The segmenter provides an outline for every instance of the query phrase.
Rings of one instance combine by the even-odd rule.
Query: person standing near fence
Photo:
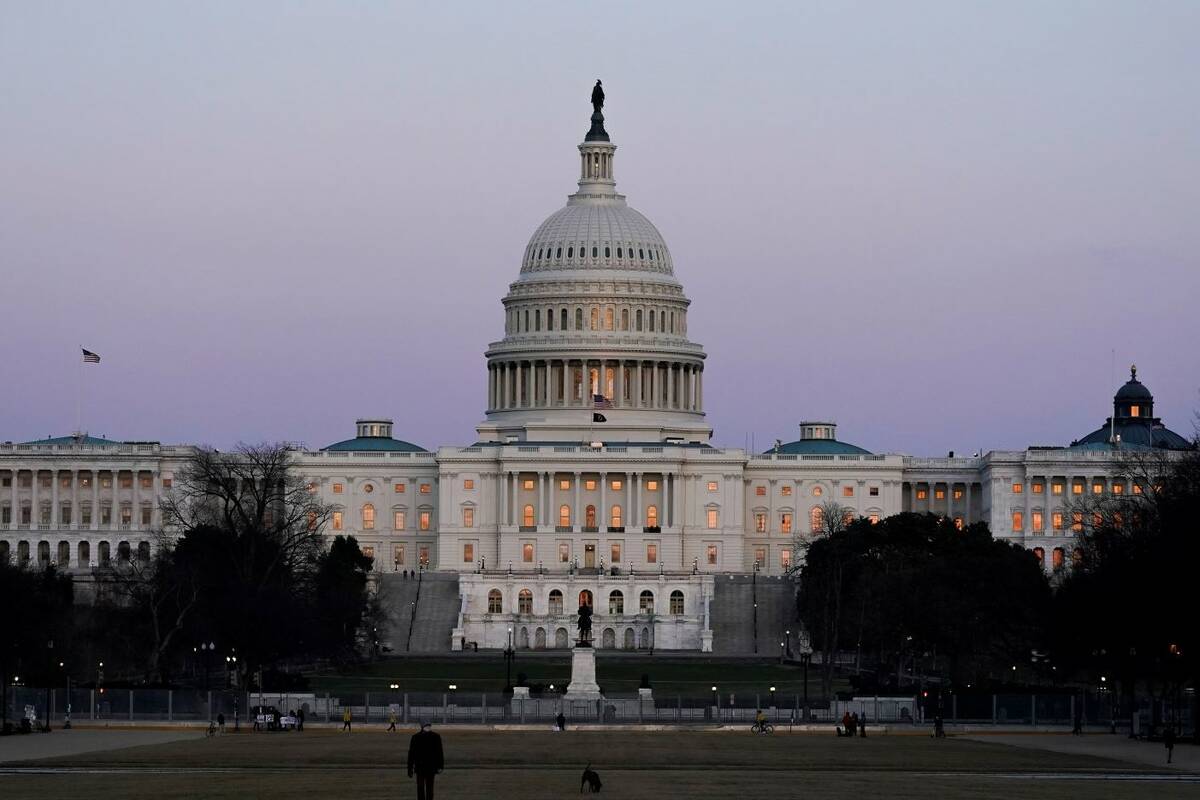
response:
[[[1171,765],[1176,736],[1174,726],[1169,723],[1164,729],[1163,740],[1167,755],[1167,763]]]
[[[351,726],[352,716],[350,706],[343,707],[343,713],[342,717],[343,721],[343,731],[347,732],[351,732]]]
[[[397,714],[395,708],[389,708],[389,717],[388,715],[389,725],[386,732],[396,732]]]
[[[407,760],[407,773],[410,778],[416,776],[417,794],[418,800],[433,800],[434,776],[444,769],[444,754],[440,735],[432,731],[429,720],[421,720],[419,731],[411,737]]]

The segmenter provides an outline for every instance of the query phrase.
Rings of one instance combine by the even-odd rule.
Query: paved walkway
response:
[[[0,763],[73,755],[89,752],[163,743],[183,739],[203,737],[203,732],[184,729],[174,731],[168,730],[143,731],[139,730],[63,730],[57,729],[48,734],[36,733],[0,737]]]
[[[1200,773],[1200,747],[1190,744],[1176,744],[1171,765],[1166,765],[1166,749],[1161,742],[1147,742],[1130,739],[1125,735],[1093,734],[1078,736],[1067,734],[1006,734],[985,735],[964,734],[960,738],[1075,755],[1091,755],[1160,768]]]

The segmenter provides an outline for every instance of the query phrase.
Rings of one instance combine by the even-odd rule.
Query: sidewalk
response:
[[[1161,742],[1147,742],[1130,739],[1125,735],[1119,734],[1100,733],[1075,736],[1069,734],[998,733],[994,734],[964,734],[958,737],[986,743],[995,743],[1059,753],[1077,755],[1090,755],[1119,760],[1135,764],[1189,772],[1200,773],[1200,747],[1189,743],[1176,745],[1171,766],[1166,764],[1166,749]]]

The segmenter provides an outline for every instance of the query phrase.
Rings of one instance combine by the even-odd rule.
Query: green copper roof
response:
[[[803,439],[780,445],[778,449],[773,448],[767,451],[766,454],[776,453],[790,455],[794,454],[803,455],[871,455],[870,451],[846,442],[830,439]]]
[[[401,452],[429,452],[423,448],[406,441],[385,437],[357,437],[332,444],[321,449],[325,451],[370,452],[386,451]]]
[[[66,446],[78,444],[90,446],[119,445],[124,443],[122,442],[99,437],[94,437],[89,435],[79,438],[72,436],[62,436],[30,441],[21,444],[34,445]]]

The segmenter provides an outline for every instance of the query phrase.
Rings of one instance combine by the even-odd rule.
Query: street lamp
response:
[[[204,687],[206,691],[210,689],[210,658],[216,647],[215,642],[203,643],[199,644],[200,655],[204,662],[205,670],[205,682]]]
[[[800,637],[798,650],[804,671],[803,685],[804,699],[804,713],[803,718],[806,722],[810,719],[809,700],[809,667],[813,652],[806,634]]]
[[[782,665],[785,659],[785,651],[786,645],[784,641],[780,641],[779,645],[780,649],[779,663]]]
[[[50,713],[51,701],[51,695],[50,680],[47,680],[44,732],[51,732],[51,717]],[[52,662],[54,643],[52,639],[47,641],[47,664],[48,668]]]
[[[769,689],[770,700],[769,707],[774,708],[776,704],[775,700],[776,690],[776,686],[770,686]]]
[[[511,675],[512,664],[515,657],[515,653],[513,647],[513,630],[510,626],[507,630],[507,639],[506,646],[503,653],[506,665],[506,673],[505,694],[512,694]]]

